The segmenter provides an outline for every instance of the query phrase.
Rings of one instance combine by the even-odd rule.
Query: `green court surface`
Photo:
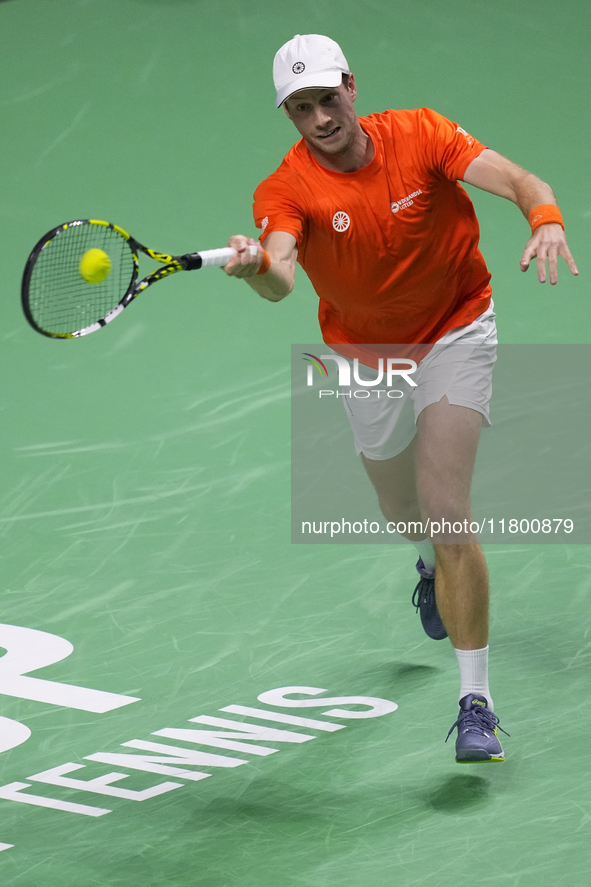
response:
[[[0,881],[3,887],[365,887],[584,887],[591,882],[590,546],[490,545],[486,550],[492,581],[491,684],[508,760],[503,765],[460,767],[444,737],[456,716],[457,668],[449,643],[428,641],[409,602],[416,579],[412,547],[290,545],[290,345],[319,340],[315,295],[301,270],[291,298],[272,306],[216,268],[159,283],[104,331],[79,341],[55,342],[30,331],[19,310],[20,275],[30,249],[43,233],[64,220],[89,217],[114,221],[154,248],[175,253],[222,246],[233,232],[254,235],[250,204],[255,185],[278,166],[296,134],[275,104],[270,67],[275,50],[296,33],[327,33],[341,43],[359,83],[359,114],[391,107],[433,107],[494,148],[549,181],[557,193],[581,276],[573,280],[562,263],[558,287],[541,286],[518,266],[529,228],[513,205],[471,189],[481,223],[483,252],[492,270],[501,342],[587,344],[591,319],[588,246],[591,224],[588,97],[591,9],[587,3],[378,0],[251,4],[228,0],[6,0],[0,3],[0,208],[2,381],[1,546],[0,710]],[[177,731],[222,729],[211,718],[238,721],[277,732],[197,742]],[[219,710],[235,706],[259,709],[257,714]],[[390,701],[359,705],[355,696]]]

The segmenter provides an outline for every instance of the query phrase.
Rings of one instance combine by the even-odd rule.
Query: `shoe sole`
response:
[[[482,752],[480,757],[475,757],[455,758],[456,762],[461,764],[482,763],[505,762],[505,756],[484,756],[487,752]]]
[[[428,609],[421,605],[419,609],[421,624],[425,633],[430,639],[437,640],[442,640],[449,637],[440,616],[435,599],[434,605],[435,615],[432,609]]]
[[[429,625],[430,631],[426,628],[424,623],[421,624],[425,633],[430,639],[437,640],[442,640],[448,637],[448,634],[442,624],[441,626],[441,630],[434,632]]]

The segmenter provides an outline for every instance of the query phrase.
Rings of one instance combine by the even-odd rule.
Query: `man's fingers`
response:
[[[229,238],[228,245],[236,251],[236,254],[222,267],[225,272],[226,273],[232,276],[235,274],[235,268],[241,264],[241,253],[248,241],[248,239],[242,235],[236,235]]]
[[[250,239],[249,240],[240,252],[241,264],[246,265],[252,264],[260,261],[259,252],[259,246],[254,240]],[[262,256],[262,247],[261,249],[261,258]]]
[[[550,284],[555,285],[558,279],[557,258],[558,252],[556,247],[551,247],[548,251],[548,263]]]
[[[546,279],[546,256],[540,252],[536,257],[536,262],[538,275],[538,279],[540,283],[545,283]]]
[[[578,275],[578,269],[561,231],[557,232],[562,236],[556,236],[556,233],[546,234],[542,231],[543,225],[530,240],[527,244],[520,262],[521,271],[526,271],[535,255],[539,282],[544,284],[547,278],[546,267],[548,261],[549,279],[551,285],[556,285],[558,278],[558,255],[563,257],[573,275]],[[548,227],[559,227],[553,225]]]
[[[228,243],[229,246],[237,250],[242,248],[249,243],[249,239],[243,235],[235,235],[230,237]]]
[[[230,244],[236,249],[240,264],[247,265],[259,260],[259,244],[251,238],[245,239],[237,245]]]
[[[262,248],[258,242],[250,238],[240,235],[236,235],[229,239],[229,246],[236,250],[236,254],[227,262],[223,269],[227,275],[240,278],[249,277],[256,273],[262,259]]]
[[[536,252],[535,246],[531,246],[531,242],[527,244],[521,259],[520,261],[520,265],[522,272],[527,270],[532,259]]]
[[[559,253],[565,260],[572,274],[576,276],[579,272],[573,257],[566,243],[559,251]]]

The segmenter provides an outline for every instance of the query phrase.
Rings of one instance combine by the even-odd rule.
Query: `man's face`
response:
[[[305,140],[312,146],[323,153],[337,155],[346,153],[353,143],[358,130],[358,122],[354,107],[356,95],[356,86],[352,73],[345,84],[341,83],[338,87],[306,89],[292,95],[284,102],[284,110]]]

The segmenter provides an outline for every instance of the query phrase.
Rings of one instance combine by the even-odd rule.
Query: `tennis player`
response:
[[[414,343],[426,346],[416,374],[417,385],[401,399],[344,397],[358,452],[377,493],[382,511],[388,521],[424,521],[444,516],[452,522],[470,522],[470,485],[481,427],[489,425],[489,403],[497,340],[489,273],[479,249],[479,227],[472,204],[460,180],[514,202],[530,223],[532,234],[520,259],[523,272],[535,256],[539,282],[557,283],[557,258],[561,255],[574,275],[579,274],[565,239],[563,220],[550,186],[483,144],[456,124],[430,109],[390,110],[360,118],[355,113],[356,83],[339,45],[324,35],[297,35],[276,52],[273,69],[277,108],[281,106],[301,136],[276,171],[257,187],[254,200],[255,225],[262,230],[256,259],[248,249],[255,241],[239,234],[228,241],[238,252],[224,268],[227,274],[244,280],[262,297],[275,303],[290,294],[298,262],[306,271],[320,300],[319,317],[324,342],[338,353],[354,357],[356,345],[365,349],[367,367],[378,367],[377,350],[363,346]],[[432,540],[409,534],[418,551],[420,580],[412,598],[427,634],[435,640],[450,636],[460,669],[459,715],[448,735],[457,727],[456,758],[458,762],[503,761],[504,757],[488,681],[488,573],[483,553],[474,535],[446,536],[443,532]]]

